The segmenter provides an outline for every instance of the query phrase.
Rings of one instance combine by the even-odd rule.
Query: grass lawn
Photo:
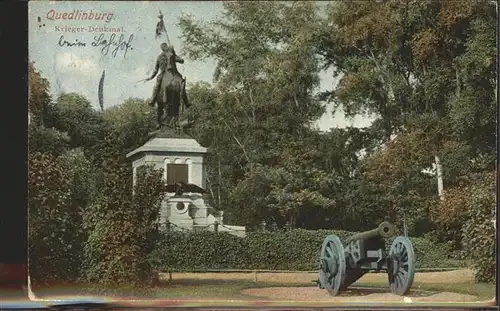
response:
[[[35,291],[36,295],[40,297],[82,295],[101,295],[125,298],[146,298],[174,300],[200,300],[207,301],[211,300],[226,301],[257,301],[263,299],[259,297],[241,294],[244,289],[275,287],[317,287],[315,283],[311,282],[312,278],[308,276],[294,278],[289,276],[280,280],[277,274],[272,277],[262,277],[261,281],[255,282],[251,279],[236,279],[224,278],[223,276],[198,279],[190,277],[175,278],[171,281],[163,280],[158,286],[142,291],[134,289],[117,289],[111,292],[102,292],[88,291],[86,286],[61,286]],[[481,301],[491,300],[495,295],[495,284],[477,284],[469,279],[457,278],[453,284],[450,278],[435,279],[431,282],[421,277],[413,285],[412,290],[436,293],[441,292],[449,292],[476,296]],[[380,288],[382,292],[390,293],[385,275],[363,277],[354,287]],[[365,295],[362,289],[360,296]]]
[[[155,290],[155,297],[159,299],[209,299],[213,298],[218,299],[234,299],[257,300],[258,298],[252,296],[244,295],[240,292],[244,289],[255,288],[278,287],[312,287],[317,286],[313,283],[295,283],[257,282],[246,280],[175,280],[170,283],[165,283],[159,286]],[[468,282],[466,283],[455,283],[451,284],[447,283],[420,284],[413,287],[413,290],[433,292],[450,292],[471,295],[478,297],[478,300],[491,300],[495,295],[495,284],[479,284]],[[387,283],[377,282],[365,282],[356,284],[356,287],[361,287],[380,288],[390,292]]]
[[[241,294],[242,289],[253,288],[280,287],[315,286],[314,284],[280,283],[256,282],[244,280],[212,280],[177,280],[170,282],[163,282],[159,285],[152,288],[144,289],[139,289],[122,287],[111,289],[101,290],[97,290],[88,285],[64,285],[52,286],[48,288],[35,288],[34,293],[38,298],[42,298],[70,296],[102,295],[103,296],[137,299],[145,298],[168,299],[209,299],[213,298],[218,299],[259,299],[255,297]]]
[[[217,299],[240,300],[240,299],[249,300],[258,300],[261,298],[242,294],[241,291],[245,289],[254,288],[279,287],[315,286],[315,284],[311,283],[300,284],[294,283],[281,283],[259,282],[255,282],[247,280],[176,280],[169,283],[165,283],[157,287],[155,291],[157,299],[209,299],[213,298]]]

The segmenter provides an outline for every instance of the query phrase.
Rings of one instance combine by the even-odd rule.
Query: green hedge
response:
[[[251,232],[244,238],[234,236],[227,233],[199,232],[169,232],[164,234],[151,256],[151,262],[158,271],[178,270],[233,269],[291,270],[300,271],[316,270],[318,266],[318,256],[324,238],[330,234],[335,234],[344,239],[353,234],[349,232],[324,230],[312,231],[298,229],[288,232]],[[417,258],[417,268],[448,268],[463,267],[465,263],[449,259],[450,250],[447,244],[436,244],[425,238],[411,238]],[[388,248],[392,242],[391,238],[387,243]]]
[[[492,220],[496,219],[495,211],[496,207],[496,172],[493,172],[488,175],[484,176],[482,181],[472,189],[471,194],[467,203],[467,217],[462,228],[462,242],[468,259],[470,260],[475,271],[475,277],[477,282],[495,283],[496,277],[496,259],[498,250],[496,247],[496,233],[493,225]]]

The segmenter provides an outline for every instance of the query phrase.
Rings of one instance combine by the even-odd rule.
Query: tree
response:
[[[31,123],[28,126],[28,152],[31,153],[39,152],[44,153],[50,153],[54,155],[62,155],[65,151],[69,150],[69,137],[63,133],[60,132],[52,128],[48,128]]]
[[[103,118],[109,127],[109,131],[113,133],[114,144],[115,144],[117,148],[123,150],[124,155],[143,144],[149,138],[149,134],[155,129],[156,125],[155,114],[145,101],[137,98],[129,98],[119,105],[108,108],[104,111]]]
[[[462,228],[462,240],[467,258],[471,260],[475,273],[476,282],[483,282],[494,283],[496,279],[496,265],[497,267],[496,259],[498,252],[496,248],[496,230],[491,221],[496,219],[496,185],[495,181],[497,172],[494,171],[479,175],[479,181],[472,187],[467,202],[467,207],[466,220]]]
[[[53,119],[51,100],[49,94],[49,83],[35,69],[32,61],[29,66],[29,105],[32,123],[28,126],[28,178],[29,248],[30,276],[35,286],[41,285],[45,283],[76,282],[80,276],[82,253],[82,243],[85,238],[85,233],[81,225],[83,213],[92,195],[94,180],[90,164],[79,150],[71,150],[70,137],[64,133],[48,126]]]
[[[213,195],[217,198],[218,208],[226,209],[229,219],[255,226],[268,214],[274,214],[273,210],[281,209],[279,222],[284,223],[283,218],[290,219],[291,210],[297,211],[316,200],[316,195],[299,196],[298,189],[311,181],[297,181],[297,186],[284,188],[283,177],[291,172],[291,168],[282,166],[287,159],[287,144],[303,141],[309,135],[311,123],[323,113],[323,105],[313,94],[319,84],[318,58],[313,49],[317,26],[318,9],[314,4],[306,2],[284,3],[263,3],[239,2],[224,4],[224,16],[209,25],[200,25],[187,16],[180,19],[184,40],[184,49],[188,57],[197,60],[212,58],[216,60],[217,66],[214,75],[214,86],[200,85],[190,87],[190,96],[193,102],[191,117],[194,121],[193,134],[211,150],[209,178],[211,182]],[[257,183],[267,183],[267,178],[261,174],[264,170],[276,173],[268,192],[261,192],[251,185],[253,179]],[[241,206],[235,209],[235,202],[248,202],[247,198],[266,197],[270,195],[269,200],[261,201],[266,205],[252,208]],[[286,212],[282,212],[286,201],[274,202],[282,191],[295,197],[296,206]],[[275,206],[268,205],[272,196]],[[255,215],[251,220],[244,215]],[[309,172],[301,177],[308,178]],[[265,179],[257,182],[254,178]],[[320,200],[327,199],[321,195]]]
[[[435,225],[437,237],[442,241],[448,241],[452,242],[452,250],[458,250],[462,248],[462,229],[464,221],[468,214],[467,207],[468,202],[467,198],[471,195],[469,187],[463,186],[462,187],[456,186],[449,188],[445,191],[446,199],[432,206],[430,212],[431,219]]]
[[[43,125],[47,107],[51,104],[51,98],[49,92],[50,85],[47,79],[43,78],[39,72],[35,68],[34,62],[30,61],[28,65],[28,109],[30,117],[31,122],[37,126]]]
[[[84,200],[90,197],[83,192],[82,183],[77,182],[74,178],[83,177],[77,173],[86,167],[83,160],[76,154],[53,155],[49,153],[31,152],[28,155],[28,182],[29,226],[28,231],[30,276],[35,286],[65,282],[76,282],[80,276],[82,253],[82,245],[85,235],[80,225],[83,214]],[[89,178],[86,182],[92,182]]]
[[[143,285],[152,277],[148,258],[157,237],[157,219],[164,192],[161,172],[147,169],[139,175],[134,194],[132,182],[132,169],[126,157],[127,152],[138,147],[146,141],[155,125],[154,116],[143,100],[129,99],[119,106],[110,108],[103,112],[95,111],[88,100],[79,94],[71,93],[62,95],[52,104],[39,100],[44,98],[39,85],[31,86],[30,98],[33,111],[44,111],[43,122],[29,124],[29,220],[30,272],[35,285],[53,282],[91,281],[100,284],[112,284]],[[38,84],[44,85],[45,80],[33,69],[30,73],[39,80]],[[48,93],[48,83],[43,91]]]
[[[390,142],[391,136],[409,130],[415,116],[427,115],[428,133],[434,136],[425,142],[431,148],[438,170],[443,162],[442,156],[444,143],[451,140],[462,141],[468,134],[467,145],[473,144],[470,156],[476,158],[479,144],[471,141],[481,136],[476,136],[473,127],[484,129],[488,142],[493,136],[491,116],[494,108],[492,97],[495,74],[494,28],[486,28],[496,21],[494,5],[486,1],[471,2],[423,1],[418,3],[406,1],[399,5],[392,1],[382,3],[362,2],[350,3],[342,2],[331,5],[317,49],[323,56],[327,67],[335,66],[335,75],[342,78],[334,92],[328,93],[337,105],[341,105],[348,115],[369,113],[377,118],[372,126],[375,137],[383,138],[378,143]],[[480,66],[484,77],[482,85],[468,82],[465,59],[472,66]],[[481,102],[473,101],[463,93],[469,88],[469,92],[480,92],[486,99]],[[469,122],[470,126],[458,128],[458,119]],[[490,143],[484,144],[488,149],[492,151]],[[473,74],[475,80],[479,81],[478,74]]]
[[[340,78],[339,84],[332,90],[323,95],[342,107],[347,116],[362,114],[374,116],[375,120],[367,131],[376,146],[368,149],[367,161],[364,169],[367,173],[358,183],[373,190],[379,188],[370,198],[365,196],[368,206],[384,205],[390,211],[392,206],[412,206],[412,202],[421,198],[421,209],[410,208],[424,215],[436,194],[445,199],[441,190],[471,181],[470,174],[493,167],[494,107],[494,96],[496,56],[494,24],[496,20],[495,6],[487,1],[436,1],[404,2],[387,1],[382,3],[345,1],[330,5],[317,45],[317,51],[322,55],[325,68],[333,67],[335,77]],[[426,170],[435,172],[439,192],[425,191],[428,184],[428,177],[421,173]],[[385,198],[377,198],[375,193],[389,193]]]
[[[59,96],[54,104],[50,107],[48,119],[46,123],[48,127],[53,127],[59,131],[68,134],[70,141],[70,148],[84,147],[88,148],[96,143],[104,134],[102,118],[100,112],[94,110],[91,104],[87,99],[80,95],[75,93],[70,93]]]
[[[190,84],[190,100],[192,104],[188,111],[188,117],[193,123],[190,133],[202,145],[210,148],[210,152],[207,156],[207,186],[211,196],[211,202],[215,208],[222,209],[228,205],[228,199],[229,191],[237,180],[243,178],[247,159],[247,153],[246,142],[242,140],[241,133],[232,130],[226,120],[235,119],[227,112],[232,112],[237,109],[229,110],[235,107],[231,105],[222,106],[229,101],[220,100],[225,95],[209,85],[205,83]]]
[[[143,144],[150,136],[150,132],[155,126],[154,114],[144,101],[132,98],[117,106],[106,109],[102,114],[103,130],[104,134],[89,148],[88,155],[98,173],[96,184],[97,191],[84,217],[84,226],[89,233],[84,248],[84,259],[85,281],[100,285],[120,285],[145,286],[151,279],[151,268],[148,261],[148,256],[156,242],[157,226],[160,204],[163,199],[165,191],[161,172],[148,168],[139,174],[134,190],[132,168],[126,157],[127,153]]]
[[[84,264],[86,280],[94,284],[109,286],[114,285],[140,286],[148,284],[151,280],[151,268],[148,261],[148,257],[156,241],[158,226],[157,220],[161,203],[165,190],[161,171],[156,171],[148,168],[139,174],[134,194],[132,194],[132,180],[127,168],[122,166],[106,173],[104,184],[85,217],[84,221],[90,232],[85,245],[85,259]]]
[[[289,5],[274,3],[247,3],[225,3],[224,17],[214,22],[212,27],[198,24],[185,16],[180,22],[184,38],[184,49],[189,57],[195,59],[214,58],[218,64],[214,76],[216,83],[216,91],[220,96],[220,108],[216,112],[226,117],[227,128],[235,133],[242,127],[246,130],[254,130],[255,138],[265,143],[271,142],[269,138],[262,140],[259,135],[262,126],[271,127],[283,134],[295,135],[321,115],[323,106],[311,95],[319,83],[317,60],[312,48],[316,24],[316,8],[310,3],[296,3]]]

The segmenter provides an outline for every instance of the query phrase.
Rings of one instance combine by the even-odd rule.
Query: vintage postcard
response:
[[[492,305],[496,295],[496,139],[497,79],[496,4],[491,1],[406,1],[175,2],[39,1],[29,2],[29,270],[32,299],[97,299],[119,303],[178,306],[405,306]]]

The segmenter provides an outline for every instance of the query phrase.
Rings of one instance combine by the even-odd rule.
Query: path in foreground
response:
[[[441,272],[435,272],[415,273],[414,286],[418,287],[419,284],[446,283],[465,283],[474,281],[474,272],[468,269]],[[296,283],[300,284],[309,283],[318,278],[317,273],[258,273],[257,278],[258,282],[280,283]],[[254,280],[255,275],[252,273],[172,273],[173,280],[187,279],[214,280]],[[369,273],[362,277],[358,282],[365,283],[375,283],[388,284],[387,273]],[[160,278],[164,279],[168,278],[168,274],[161,273]]]
[[[472,302],[477,301],[476,296],[446,292],[434,294],[429,294],[422,292],[413,292],[404,297],[395,295],[389,292],[372,289],[351,289],[342,293],[338,296],[333,297],[328,294],[326,290],[322,290],[316,287],[275,287],[271,288],[264,288],[246,289],[241,292],[246,295],[257,296],[266,299],[301,301],[314,301],[351,302],[369,302],[392,303],[444,302],[451,302],[455,303]]]
[[[418,290],[422,284],[447,284],[474,283],[474,272],[468,269],[451,271],[416,273],[411,293],[404,297],[398,296],[390,293],[386,273],[368,273],[360,279],[358,283],[380,285],[380,288],[352,288],[336,297],[330,296],[327,291],[314,287],[277,287],[244,289],[241,293],[245,295],[261,298],[262,300],[285,301],[320,302],[357,303],[371,302],[377,303],[454,303],[475,302],[479,300],[476,296],[450,292],[432,293]],[[287,283],[306,284],[317,279],[317,273],[260,273],[256,275],[252,273],[173,273],[172,280],[255,280],[255,276],[258,282],[273,283]],[[163,274],[161,278],[167,278],[168,274]]]

